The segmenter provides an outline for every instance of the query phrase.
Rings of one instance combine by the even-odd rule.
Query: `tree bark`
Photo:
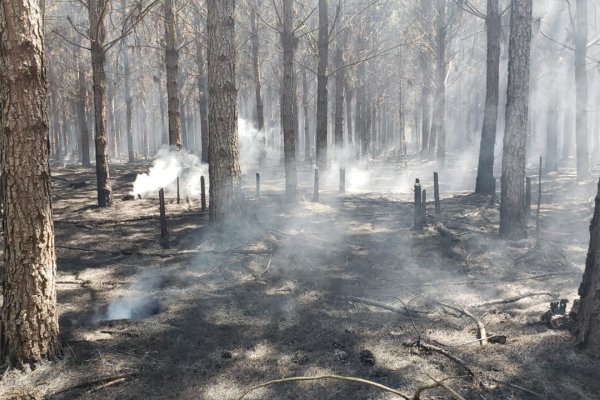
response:
[[[197,80],[199,95],[199,101],[198,99],[201,127],[201,161],[204,163],[208,163],[209,159],[209,139],[208,126],[207,87],[205,65],[205,59],[204,59],[202,42],[200,34],[200,30],[199,29],[195,39],[196,43],[196,58],[198,70],[198,82]],[[200,25],[200,15],[197,11],[195,18],[196,27]]]
[[[344,91],[346,84],[346,75],[345,68],[343,68],[344,58],[344,50],[347,40],[346,41],[347,33],[345,32],[338,37],[336,42],[335,63],[335,67],[337,70],[335,73],[335,107],[334,132],[335,144],[337,151],[342,151],[344,143]],[[345,118],[349,118],[348,114]]]
[[[544,168],[545,173],[553,172],[558,170],[558,119],[559,115],[558,100],[558,94],[555,90],[554,96],[550,97],[547,118],[547,123]]]
[[[423,155],[428,151],[430,135],[430,101],[431,91],[428,80],[429,78],[429,65],[427,57],[423,50],[421,51],[419,57],[421,73],[421,95],[420,99],[421,119],[421,151]]]
[[[307,76],[307,69],[303,67],[302,72],[302,100],[304,123],[304,143],[305,151],[304,158],[305,162],[311,162],[312,160],[311,144],[310,135],[310,120],[308,110],[309,104]]]
[[[47,108],[47,84],[45,66],[42,15],[38,2],[15,0],[0,3],[0,129],[2,188],[4,207],[3,225],[5,246],[4,251],[3,298],[0,323],[0,361],[15,366],[34,365],[41,361],[55,359],[60,351],[58,317],[55,284],[56,278],[56,264],[52,215],[49,160],[49,137]]]
[[[123,57],[125,102],[126,106],[126,133],[127,141],[128,163],[134,163],[135,159],[132,124],[132,108],[133,100],[131,92],[131,79],[130,56],[127,36],[123,40],[122,53]],[[123,12],[125,13],[126,9],[126,2],[123,0],[122,5]]]
[[[84,65],[80,57],[78,60],[78,78],[77,101],[77,107],[76,105],[81,145],[80,143],[81,161],[83,167],[91,167],[90,157],[89,142],[90,139],[88,125],[86,115],[87,89]]]
[[[600,356],[600,181],[598,187],[598,192],[595,199],[595,209],[593,218],[590,227],[590,238],[585,270],[578,292],[580,299],[574,330],[575,339],[578,347],[594,356]]]
[[[293,63],[297,42],[293,32],[292,21],[293,7],[292,0],[283,0],[282,14],[283,22],[283,28],[281,32],[281,37],[283,52],[283,71],[281,105],[281,117],[283,129],[284,141],[284,157],[286,181],[286,195],[289,201],[295,201],[297,193],[297,178],[295,150],[295,132],[297,128],[296,118],[294,116],[294,106],[296,98],[296,88],[294,67]]]
[[[209,214],[211,221],[215,223],[220,223],[234,220],[242,215],[243,199],[241,191],[241,174],[239,160],[239,148],[237,128],[238,119],[236,103],[237,99],[237,90],[235,80],[235,22],[234,18],[235,6],[235,0],[208,0],[207,4],[208,10],[207,24],[208,38],[208,64],[210,153],[209,158],[210,194]]]
[[[587,27],[587,0],[576,0],[576,21],[575,44],[575,69],[576,103],[576,142],[577,164],[577,179],[582,180],[589,176],[588,121],[588,78],[586,69],[588,28]]]
[[[327,163],[327,137],[328,103],[328,92],[327,88],[328,78],[327,73],[329,46],[329,33],[328,8],[326,0],[318,0],[319,14],[318,18],[319,24],[318,47],[317,84],[317,119],[316,142],[316,150],[317,164],[319,168],[324,169]]]
[[[437,153],[436,153],[438,168],[442,168],[445,164],[446,146],[446,119],[445,115],[446,101],[446,84],[445,82],[447,73],[446,52],[446,40],[447,36],[446,27],[446,0],[437,0],[436,33],[436,91],[434,107],[433,129],[437,138]],[[433,152],[433,147],[430,147],[430,151]]]
[[[500,224],[500,236],[512,239],[523,238],[527,236],[527,223],[524,210],[525,198],[524,183],[525,179],[526,153],[526,135],[528,120],[529,92],[529,70],[531,35],[532,0],[513,0],[511,7],[511,22],[509,46],[508,88],[507,90],[506,121],[503,150],[501,189]]]
[[[108,207],[112,206],[113,197],[109,171],[107,138],[106,125],[106,82],[105,65],[106,55],[104,47],[105,33],[105,26],[104,22],[105,14],[106,0],[90,0],[88,9],[89,13],[90,31],[92,35],[91,50],[94,102],[95,132],[96,167],[97,183],[97,198],[99,207]]]
[[[259,51],[259,38],[257,18],[256,12],[254,8],[251,8],[251,15],[250,15],[252,43],[252,63],[254,75],[255,85],[256,120],[256,127],[258,131],[259,139],[259,166],[264,167],[266,160],[266,140],[264,128],[264,108],[262,99],[261,86],[260,64]],[[259,0],[255,6],[260,7],[260,2]]]
[[[496,138],[499,100],[499,78],[500,56],[501,18],[499,12],[499,7],[498,0],[488,0],[486,21],[487,41],[486,84],[486,95],[483,124],[481,137],[477,178],[475,192],[482,194],[491,195],[495,187],[495,179],[493,173],[495,144]]]
[[[164,4],[166,53],[165,54],[166,66],[167,90],[168,102],[167,100],[168,115],[169,145],[174,146],[178,149],[182,148],[181,128],[178,79],[178,65],[179,53],[176,40],[176,19],[175,0],[165,0]]]

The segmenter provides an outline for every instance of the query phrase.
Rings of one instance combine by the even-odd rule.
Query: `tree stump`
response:
[[[416,180],[414,187],[414,224],[413,228],[416,230],[420,230],[423,228],[421,216],[422,208],[422,200],[421,185],[419,179]]]
[[[164,189],[160,189],[159,194],[159,201],[160,223],[160,243],[163,248],[168,248],[168,236],[167,223],[165,205],[164,193]]]
[[[435,210],[435,214],[440,214],[441,212],[441,208],[439,190],[439,185],[438,172],[434,172],[434,194]]]
[[[528,220],[530,217],[531,210],[532,190],[531,178],[530,177],[526,177],[526,192],[525,209],[526,219]]]
[[[315,202],[319,202],[319,173],[318,168],[319,167],[315,168],[314,181],[314,196],[313,201]]]
[[[260,175],[257,171],[256,176],[256,198],[259,199],[260,197]]]

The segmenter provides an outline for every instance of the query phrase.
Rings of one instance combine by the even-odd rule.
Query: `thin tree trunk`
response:
[[[302,70],[302,100],[304,123],[304,132],[305,162],[311,162],[312,160],[311,144],[310,135],[310,121],[308,109],[309,104],[308,95],[307,71],[304,67]]]
[[[329,46],[329,35],[328,8],[326,0],[318,0],[319,12],[318,60],[317,73],[317,119],[316,142],[316,150],[317,164],[319,168],[324,169],[327,163],[327,131],[328,109],[328,92],[327,88],[328,78],[327,73]]]
[[[49,159],[49,138],[47,106],[47,83],[44,65],[44,42],[42,20],[38,2],[15,0],[0,3],[0,30],[3,38],[0,42],[0,129],[2,189],[5,210],[3,217],[4,243],[4,263],[2,305],[0,323],[0,362],[15,366],[33,365],[44,360],[53,360],[58,356],[60,349],[57,303],[55,286],[56,274],[56,263],[52,214]]]
[[[433,123],[437,138],[437,162],[438,168],[442,168],[445,164],[446,148],[446,119],[445,115],[446,101],[446,84],[445,82],[447,73],[446,68],[446,40],[447,36],[446,31],[446,0],[437,0],[436,35],[436,94],[434,108],[434,116]],[[434,147],[429,147],[432,151]]]
[[[166,61],[166,71],[168,103],[168,113],[169,145],[181,149],[182,145],[181,132],[180,107],[179,101],[178,66],[179,53],[176,40],[176,17],[175,0],[165,0],[164,4],[166,53],[165,57]]]
[[[286,182],[286,194],[289,201],[296,201],[297,179],[295,148],[295,132],[297,128],[296,118],[294,116],[294,105],[296,97],[296,88],[294,66],[293,64],[297,41],[292,30],[292,21],[293,7],[292,0],[283,0],[282,14],[283,22],[283,28],[281,33],[281,37],[283,52],[283,72],[281,102],[281,119],[283,127],[284,143],[284,155]]]
[[[421,116],[421,151],[424,155],[428,150],[429,146],[430,128],[430,102],[431,90],[428,81],[429,75],[427,72],[429,69],[428,61],[426,56],[422,50],[419,57],[422,81],[421,82],[422,85],[420,102]]]
[[[587,0],[576,0],[576,22],[575,45],[575,69],[576,103],[576,127],[577,179],[581,180],[589,176],[588,121],[588,78],[586,69],[587,53],[587,39],[588,35],[587,20]]]
[[[127,37],[123,39],[122,54],[123,54],[124,76],[124,86],[126,110],[126,132],[127,142],[128,162],[132,164],[135,160],[134,146],[132,126],[132,111],[133,100],[131,92],[131,74],[129,50]],[[125,0],[122,4],[123,11],[126,11]]]
[[[495,179],[493,173],[495,144],[496,140],[499,98],[499,78],[500,56],[501,18],[499,12],[499,7],[498,0],[487,0],[487,15],[486,20],[487,42],[486,85],[486,95],[483,124],[480,144],[479,161],[475,192],[483,194],[491,195],[495,187]]]
[[[106,82],[105,65],[106,55],[103,46],[105,38],[104,11],[106,4],[106,0],[90,0],[89,5],[89,11],[90,31],[95,33],[91,45],[92,72],[93,78],[95,133],[96,166],[97,184],[98,207],[107,207],[112,206],[113,197],[109,171],[107,138],[106,127]]]
[[[525,217],[525,192],[524,188],[526,159],[526,134],[528,119],[529,95],[529,66],[531,35],[532,0],[513,0],[511,7],[511,22],[509,46],[508,88],[507,90],[506,121],[503,150],[501,189],[500,226],[500,233],[502,237],[514,239],[527,237],[527,225]]]
[[[239,147],[237,129],[238,118],[236,105],[237,97],[237,89],[235,83],[235,0],[208,0],[207,4],[208,10],[207,24],[208,38],[208,52],[209,118],[210,152],[209,161],[210,195],[209,215],[212,222],[219,223],[227,221],[234,221],[242,215],[243,199],[241,191],[241,174],[239,160]]]
[[[347,35],[345,31],[336,41],[335,66],[337,70],[335,73],[335,106],[334,129],[335,144],[337,151],[342,151],[344,143],[344,91],[346,84],[345,68],[343,68],[344,58],[344,50],[347,41],[346,39]],[[345,118],[349,118],[348,114]]]
[[[199,100],[198,102],[200,115],[201,141],[201,159],[203,163],[208,163],[209,159],[208,109],[207,104],[208,101],[205,62],[203,51],[202,40],[200,35],[200,31],[199,29],[196,38],[196,58],[198,70],[198,80]],[[195,16],[196,26],[200,26],[200,15],[198,11]]]
[[[555,95],[551,97],[547,117],[546,145],[545,152],[544,169],[545,173],[553,172],[558,170],[558,119],[559,115],[558,102],[558,95],[556,92]]]
[[[254,8],[251,8],[251,19],[252,53],[252,63],[254,75],[255,85],[256,120],[256,127],[258,131],[259,139],[259,166],[264,167],[266,160],[266,142],[264,126],[264,110],[261,89],[261,83],[259,51],[259,38],[257,18],[256,12]],[[259,0],[255,6],[260,7],[260,2]]]
[[[346,78],[346,82],[344,90],[345,94],[346,114],[347,136],[347,142],[350,147],[353,145],[353,136],[352,117],[351,119],[352,113],[352,103],[354,92]]]

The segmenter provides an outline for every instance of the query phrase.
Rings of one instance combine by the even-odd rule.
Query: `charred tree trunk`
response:
[[[587,39],[588,35],[587,20],[587,0],[576,0],[576,22],[575,45],[575,69],[576,103],[576,136],[577,170],[577,180],[585,179],[589,174],[588,111],[588,78],[586,69],[587,53]]]
[[[83,167],[90,167],[91,165],[90,159],[89,140],[90,139],[88,125],[86,116],[87,102],[87,89],[84,66],[80,56],[78,59],[78,79],[77,102],[77,107],[76,105],[81,145],[80,143],[81,161]]]
[[[501,23],[498,0],[487,0],[487,15],[486,20],[487,42],[486,85],[486,95],[483,124],[481,137],[477,178],[475,192],[482,194],[491,195],[495,185],[495,179],[493,173],[495,144],[496,138],[499,98],[499,78]]]
[[[294,115],[294,106],[296,99],[296,88],[294,66],[294,55],[297,43],[297,39],[294,35],[292,24],[293,5],[292,0],[283,0],[282,14],[283,22],[283,26],[281,34],[281,39],[283,51],[283,70],[281,104],[281,117],[283,129],[284,141],[284,155],[286,182],[286,194],[289,201],[296,201],[297,179],[295,151],[295,132],[297,128],[297,121]]]
[[[558,170],[558,118],[559,114],[558,103],[558,95],[556,94],[551,98],[547,116],[547,123],[545,157],[545,162],[544,169],[545,173],[553,172]]]
[[[579,304],[574,330],[575,337],[577,346],[581,349],[594,356],[600,356],[600,181],[598,187],[598,193],[595,199],[595,209],[593,218],[590,227],[590,239],[584,275],[578,291],[580,297]]]
[[[344,49],[346,45],[346,31],[338,39],[336,43],[335,62],[335,67],[337,70],[335,73],[335,109],[334,128],[335,146],[338,151],[342,150],[344,143],[344,91],[346,84],[345,68],[343,68],[344,58]],[[348,114],[345,118],[349,118]]]
[[[209,125],[210,145],[209,167],[210,189],[210,200],[209,215],[212,222],[222,222],[234,220],[242,215],[243,200],[241,190],[241,174],[239,160],[239,147],[237,129],[237,89],[235,83],[235,0],[207,0],[208,14],[207,20],[208,44]]]
[[[354,93],[349,84],[347,78],[346,80],[345,89],[344,87],[345,97],[346,111],[347,139],[348,145],[351,147],[353,144],[353,137],[352,120],[351,116],[352,114],[352,101]]]
[[[49,160],[49,139],[47,105],[47,83],[44,65],[44,42],[42,20],[38,2],[15,0],[0,3],[0,101],[2,105],[0,119],[1,168],[2,178],[4,248],[3,298],[0,322],[0,348],[1,362],[16,366],[33,365],[45,360],[55,359],[60,351],[58,316],[55,285],[56,275],[56,264],[52,215]]]
[[[513,0],[511,7],[511,22],[509,46],[509,69],[506,112],[505,118],[506,122],[503,149],[500,218],[500,233],[502,237],[514,239],[527,237],[527,224],[523,205],[525,201],[525,193],[524,189],[526,158],[526,135],[528,120],[529,92],[529,67],[531,35],[532,0]]]
[[[327,86],[328,80],[327,72],[329,47],[329,35],[328,8],[326,0],[319,0],[319,25],[318,48],[317,88],[317,119],[316,142],[316,154],[318,167],[324,170],[327,163],[327,140],[328,94]]]
[[[209,137],[208,126],[207,87],[205,65],[201,35],[199,29],[196,38],[196,58],[198,70],[198,78],[199,102],[198,100],[201,126],[201,161],[204,163],[208,163],[209,159]],[[200,26],[200,17],[199,12],[195,15],[196,26]]]
[[[109,171],[108,158],[108,152],[106,126],[106,82],[105,65],[106,55],[104,47],[105,34],[104,13],[106,6],[106,0],[90,0],[88,9],[89,13],[90,28],[90,32],[94,33],[91,43],[91,52],[93,81],[94,103],[95,131],[96,167],[97,183],[97,195],[99,207],[107,207],[112,206],[113,197]]]
[[[419,58],[421,73],[421,96],[420,100],[421,118],[421,151],[424,155],[428,151],[430,135],[430,101],[431,91],[428,80],[429,78],[428,69],[429,71],[429,65],[426,54],[422,51],[420,52]]]
[[[131,74],[129,50],[127,38],[124,37],[122,51],[123,56],[125,101],[126,107],[126,132],[127,142],[128,162],[132,164],[135,160],[132,124],[132,108],[133,100],[131,92]],[[123,9],[125,12],[125,2],[123,2]]]
[[[446,40],[447,36],[446,31],[446,0],[437,0],[436,35],[436,91],[434,107],[433,129],[437,138],[437,153],[436,153],[438,168],[442,168],[445,164],[446,146],[446,129],[445,125],[446,121],[445,113],[446,103],[446,62]],[[433,147],[430,146],[430,154],[433,155]]]
[[[168,105],[168,117],[169,145],[181,150],[182,144],[179,96],[178,73],[178,67],[179,53],[176,40],[176,17],[175,0],[165,0],[164,4],[166,53],[165,53]]]
[[[255,9],[251,7],[251,15],[250,15],[252,43],[252,62],[255,84],[256,119],[256,127],[259,133],[259,166],[264,167],[266,160],[266,140],[264,126],[264,109],[261,90],[261,83],[259,49],[259,35],[258,30],[257,17]],[[260,8],[260,0],[256,5]]]
[[[310,120],[308,112],[309,103],[308,96],[307,69],[303,67],[302,72],[302,100],[304,123],[304,132],[305,162],[311,162],[312,160],[311,144],[310,135]]]

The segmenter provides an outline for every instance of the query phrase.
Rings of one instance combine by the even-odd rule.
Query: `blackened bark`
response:
[[[182,148],[180,110],[179,98],[178,67],[179,53],[176,40],[176,17],[175,0],[165,0],[164,7],[164,13],[165,19],[164,23],[165,29],[166,55],[165,53],[166,67],[167,89],[168,102],[167,100],[168,114],[169,145],[174,146],[179,149]]]
[[[500,56],[501,18],[499,12],[499,7],[498,0],[488,0],[486,21],[487,41],[486,84],[486,95],[483,124],[480,145],[479,159],[475,190],[477,193],[491,195],[495,187],[495,179],[493,173],[495,144],[496,140],[499,98],[499,78]]]
[[[500,216],[500,233],[502,237],[514,239],[527,237],[527,226],[523,204],[525,203],[525,192],[524,188],[526,155],[526,135],[528,120],[529,94],[529,70],[531,35],[532,0],[513,0],[511,7],[511,25],[509,45],[509,60],[506,117],[506,123],[503,149]]]
[[[317,164],[319,168],[324,169],[327,163],[327,136],[328,102],[328,91],[327,87],[328,79],[327,73],[329,46],[329,35],[328,8],[326,0],[319,0],[319,25],[318,48],[317,85],[317,118],[316,141],[316,150]]]
[[[295,201],[297,190],[297,178],[295,148],[295,134],[297,127],[297,121],[294,115],[294,106],[296,99],[296,88],[294,66],[294,55],[296,48],[297,39],[294,35],[292,24],[293,5],[292,0],[283,0],[282,14],[283,26],[281,33],[281,39],[283,51],[283,69],[281,103],[281,120],[283,129],[284,143],[284,157],[286,181],[286,195],[289,201]]]
[[[90,0],[88,9],[89,13],[90,31],[93,34],[91,44],[91,51],[93,82],[94,104],[95,128],[96,169],[97,181],[97,198],[99,207],[107,207],[112,206],[113,197],[109,171],[108,158],[108,152],[106,126],[106,81],[105,66],[106,56],[104,47],[105,33],[104,10],[106,6],[106,0]]]

